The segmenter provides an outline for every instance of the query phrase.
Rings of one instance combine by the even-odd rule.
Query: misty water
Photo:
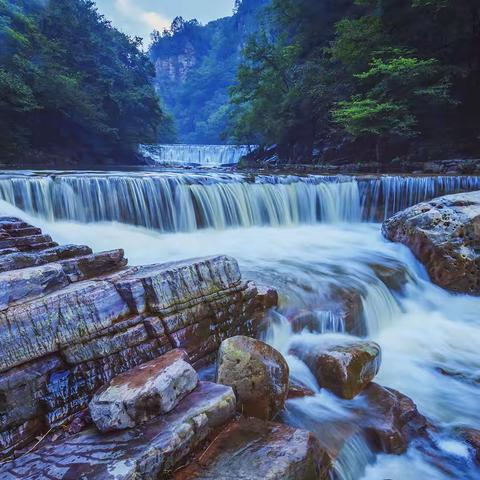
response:
[[[316,397],[289,400],[283,417],[289,424],[309,429],[323,438],[336,435],[337,425],[351,418],[360,400],[345,401],[318,387],[312,374],[302,362],[288,354],[291,345],[300,343],[305,348],[331,335],[346,336],[344,323],[325,307],[329,291],[336,288],[360,293],[363,309],[361,328],[365,336],[379,342],[383,353],[382,366],[375,382],[398,390],[412,398],[433,426],[430,440],[415,441],[405,455],[374,455],[361,435],[351,436],[343,446],[335,466],[337,478],[379,480],[478,478],[480,474],[457,430],[462,427],[480,428],[480,357],[477,352],[480,341],[480,298],[451,294],[432,284],[421,266],[406,247],[382,239],[379,222],[396,210],[437,195],[480,188],[480,177],[388,177],[376,178],[332,177],[258,176],[221,173],[138,172],[134,173],[59,173],[36,175],[31,172],[6,173],[0,177],[1,212],[19,216],[49,232],[59,243],[89,244],[97,251],[123,247],[131,264],[143,264],[217,254],[228,254],[238,259],[244,278],[278,288],[281,306],[271,316],[264,338],[286,356],[293,376],[317,392]],[[294,333],[289,319],[303,311],[311,312],[317,321],[315,328]],[[396,273],[401,282],[392,285],[378,272],[382,269]]]

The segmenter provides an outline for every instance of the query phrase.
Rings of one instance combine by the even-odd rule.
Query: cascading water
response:
[[[480,177],[383,177],[379,178],[311,176],[302,177],[290,175],[280,176],[209,173],[180,173],[174,172],[152,173],[86,173],[16,174],[8,172],[0,176],[0,198],[30,213],[52,220],[71,220],[85,222],[115,221],[159,230],[163,232],[190,232],[202,228],[216,228],[313,224],[320,222],[357,222],[363,219],[382,219],[400,209],[441,194],[480,189]]]
[[[98,251],[123,246],[132,265],[224,253],[238,258],[245,277],[277,288],[281,298],[280,307],[273,315],[266,340],[284,353],[290,367],[292,379],[302,382],[317,394],[313,397],[288,401],[283,420],[290,424],[311,430],[338,450],[334,478],[345,480],[479,479],[480,474],[458,432],[464,426],[480,428],[479,394],[480,298],[449,294],[430,283],[423,268],[406,247],[385,241],[381,236],[378,225],[373,222],[398,209],[440,194],[480,188],[480,177],[383,177],[379,178],[266,176],[212,173],[206,174],[166,173],[103,174],[5,174],[0,177],[0,210],[7,214],[17,214],[42,227],[62,243],[83,243],[93,245]],[[436,428],[428,445],[419,441],[402,456],[376,455],[360,433],[355,432],[344,440],[347,425],[355,411],[365,407],[356,400],[346,402],[319,388],[314,377],[305,364],[288,353],[292,344],[310,345],[333,334],[348,338],[345,333],[352,321],[360,325],[361,334],[378,342],[383,350],[382,368],[376,380],[379,384],[397,389],[413,399],[421,411]],[[337,304],[340,299],[347,302],[356,315],[350,319]]]
[[[241,158],[249,153],[253,148],[245,145],[176,145],[144,145],[140,147],[140,153],[148,159],[154,164],[176,166],[190,166],[211,167],[230,166],[238,164]]]

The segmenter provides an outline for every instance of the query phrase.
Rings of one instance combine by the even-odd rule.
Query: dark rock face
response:
[[[381,361],[381,351],[379,346],[373,342],[352,340],[348,341],[333,338],[321,339],[313,345],[307,345],[300,343],[292,345],[291,353],[301,359],[311,370],[321,387],[329,389],[338,396],[345,399],[352,399],[360,393],[373,379],[378,372]]]
[[[237,334],[255,335],[266,310],[274,305],[277,296],[268,290],[259,291],[254,284],[242,281],[237,263],[231,258],[222,256],[144,267],[127,267],[122,249],[94,254],[89,247],[72,245],[59,246],[39,230],[15,218],[0,217],[0,282],[2,288],[0,302],[0,454],[8,454],[12,448],[18,449],[43,431],[68,423],[77,414],[85,410],[96,391],[122,373],[150,361],[176,348],[184,348],[194,365],[212,360],[222,340]]]
[[[395,215],[384,223],[382,229],[384,236],[390,240],[407,245],[415,255],[425,266],[433,282],[444,288],[452,291],[474,295],[480,295],[480,191],[461,194],[451,195],[435,199],[430,202],[419,204]]]
[[[207,479],[228,480],[235,478],[246,480],[268,479],[273,480],[326,480],[331,467],[329,457],[320,447],[314,436],[307,431],[295,429],[283,425],[252,418],[243,418],[229,424],[215,439],[205,452],[200,457],[201,459],[175,474],[174,479],[179,480]]]
[[[217,371],[217,382],[232,387],[236,395],[238,411],[246,415],[267,420],[274,418],[283,408],[288,394],[289,374],[288,364],[280,353],[268,345],[258,340],[242,336],[238,336],[225,340],[220,346]]]
[[[174,466],[178,464],[216,429],[220,428],[232,418],[235,412],[235,397],[231,388],[209,383],[202,383],[182,401],[173,412],[134,429],[107,434],[103,434],[92,428],[72,437],[45,445],[33,453],[22,457],[15,461],[0,467],[0,479],[5,480],[77,480],[81,479],[98,480],[151,480],[168,477]]]

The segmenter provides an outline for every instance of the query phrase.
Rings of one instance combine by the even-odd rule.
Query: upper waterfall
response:
[[[251,147],[244,145],[193,145],[189,144],[181,145],[144,145],[140,147],[140,153],[150,160],[155,164],[175,166],[190,166],[213,167],[225,166],[238,164],[241,158],[250,152]]]
[[[443,194],[480,189],[480,177],[377,177],[266,175],[250,175],[214,172],[198,173],[156,172],[121,173],[117,172],[103,173],[49,173],[35,174],[6,172],[0,176],[0,198],[31,214],[51,220],[69,220],[84,222],[114,221],[166,232],[186,232],[204,228],[224,229],[234,227],[271,226],[288,226],[304,224],[373,221],[379,221],[397,211],[419,202]]]

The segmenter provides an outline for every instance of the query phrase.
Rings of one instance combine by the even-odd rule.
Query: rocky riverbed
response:
[[[186,479],[325,479],[337,475],[346,448],[361,438],[371,452],[398,456],[419,445],[433,463],[445,463],[445,453],[436,441],[438,426],[405,394],[377,383],[376,377],[383,364],[381,344],[363,337],[368,329],[362,320],[366,304],[355,290],[333,289],[324,307],[339,315],[348,331],[361,337],[334,334],[318,335],[305,334],[319,328],[318,317],[308,310],[296,311],[286,318],[293,337],[286,348],[275,348],[255,338],[264,337],[279,298],[275,290],[242,279],[237,262],[227,255],[129,268],[122,250],[94,253],[85,245],[58,246],[51,237],[18,218],[4,217],[0,219],[1,350],[0,354],[1,448],[0,478],[8,480],[67,479],[120,480],[169,478]],[[385,235],[409,246],[430,272],[433,281],[458,292],[471,293],[477,277],[480,206],[477,193],[441,198],[398,214],[384,224]],[[301,422],[302,415],[291,418],[300,402],[318,401],[318,387],[340,403],[343,414],[334,420]],[[447,260],[456,251],[462,261],[471,263],[456,280],[444,285],[429,265],[433,253],[438,263]],[[370,266],[393,291],[404,291],[409,273],[394,265],[389,269],[384,263]],[[478,457],[478,431],[473,424],[458,430],[475,462]],[[297,365],[311,372],[299,379]]]

